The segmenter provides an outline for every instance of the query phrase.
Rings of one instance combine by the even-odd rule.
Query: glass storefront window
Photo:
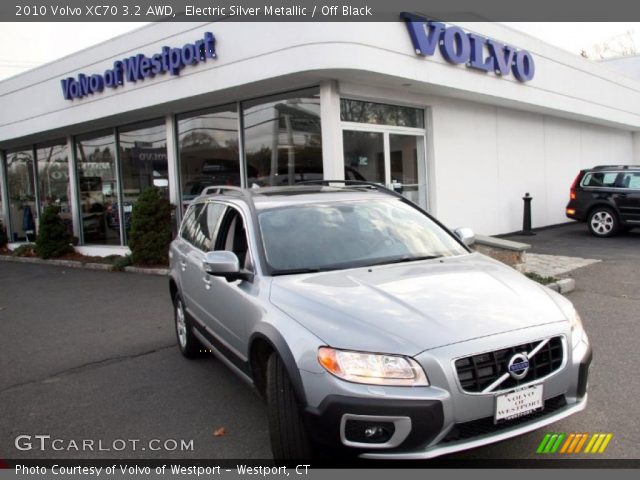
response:
[[[341,99],[341,120],[344,121],[361,123],[416,128],[424,128],[424,110],[409,107],[346,99]]]
[[[76,138],[76,151],[78,178],[78,186],[83,236],[86,244],[121,245],[119,227],[108,220],[109,216],[113,216],[118,204],[118,186],[117,177],[115,139],[112,131],[108,131]]]
[[[384,142],[382,133],[376,132],[352,131],[345,130],[343,133],[343,140],[345,171],[345,179],[350,180],[368,181],[383,184],[385,184]]]
[[[178,131],[180,174],[183,204],[185,208],[191,200],[198,196],[205,187],[213,185],[222,185],[241,186],[241,177],[238,132],[238,114],[235,104],[214,109],[182,115],[178,117],[177,125]]]
[[[38,184],[39,196],[42,210],[48,206],[53,205],[58,207],[60,216],[68,227],[69,232],[73,232],[72,216],[69,199],[70,195],[69,182],[69,156],[68,147],[66,141],[62,140],[54,143],[39,145],[36,146],[36,156],[38,168]]]
[[[243,103],[244,134],[244,146],[247,165],[248,186],[256,185],[291,185],[298,181],[322,179],[323,175],[319,88],[259,99]]]
[[[120,218],[124,218],[125,245],[128,238],[132,210],[137,198],[142,191],[151,186],[157,186],[169,200],[169,187],[166,140],[166,130],[164,120],[160,119],[124,127],[119,130],[119,141],[122,184],[122,208],[117,204],[112,206],[111,212],[107,214],[107,227],[114,229],[120,229]]]
[[[7,156],[7,184],[9,200],[9,211],[11,226],[11,231],[9,237],[11,241],[35,241],[37,214],[34,178],[34,166],[33,153],[31,148],[19,151],[9,152]]]

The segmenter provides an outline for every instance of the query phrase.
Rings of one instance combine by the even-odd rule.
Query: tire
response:
[[[268,360],[267,367],[267,385],[266,389],[269,427],[272,452],[275,460],[280,462],[284,461],[308,459],[312,457],[311,446],[301,417],[301,408],[282,360],[276,353],[272,353]]]
[[[177,293],[174,299],[174,317],[177,343],[182,355],[187,358],[197,358],[202,352],[202,345],[195,336],[188,318],[185,311],[183,302],[179,294]]]
[[[619,221],[615,212],[611,209],[607,207],[596,207],[590,214],[588,220],[588,228],[592,235],[603,238],[613,236],[617,234],[619,230]]]

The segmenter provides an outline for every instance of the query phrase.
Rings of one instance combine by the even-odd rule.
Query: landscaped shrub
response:
[[[137,265],[166,265],[168,261],[168,251],[171,240],[171,229],[170,204],[157,187],[149,187],[142,192],[134,204],[131,219],[131,227],[129,237],[129,246],[132,252],[132,262]]]
[[[115,271],[124,271],[126,267],[132,265],[131,255],[127,255],[125,256],[117,256],[119,257],[113,259],[112,264],[113,265],[112,269]]]
[[[35,254],[35,244],[27,243],[29,244],[23,244],[14,250],[13,249],[12,255],[18,257],[33,257]]]
[[[42,214],[39,221],[39,229],[36,241],[36,254],[41,258],[45,259],[53,257],[58,257],[73,251],[73,247],[71,246],[72,236],[69,232],[67,227],[63,222],[58,213],[58,207],[52,205],[47,207]]]

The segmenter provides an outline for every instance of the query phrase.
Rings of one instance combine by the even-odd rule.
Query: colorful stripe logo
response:
[[[613,433],[546,433],[536,451],[537,454],[577,454],[581,453],[602,454],[606,449],[609,443],[613,437]]]

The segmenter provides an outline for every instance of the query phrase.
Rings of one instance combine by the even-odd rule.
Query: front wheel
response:
[[[267,367],[267,406],[272,453],[276,461],[299,460],[311,458],[311,446],[302,420],[301,409],[291,382],[281,359],[276,353],[272,353],[268,360]]]
[[[200,343],[193,333],[191,325],[187,318],[183,302],[179,294],[176,294],[174,301],[175,316],[174,314],[177,340],[180,351],[185,358],[195,358],[201,353],[202,347]]]
[[[606,207],[597,207],[590,213],[588,221],[588,226],[591,234],[597,237],[609,237],[615,235],[619,229],[619,224],[617,216],[612,210]]]

